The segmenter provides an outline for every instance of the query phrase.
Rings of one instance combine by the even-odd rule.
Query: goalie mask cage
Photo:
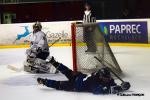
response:
[[[100,26],[99,28],[99,23],[94,23],[86,24],[78,23],[73,23],[71,24],[72,40],[72,47],[73,65],[73,70],[75,71],[79,71],[87,73],[91,73],[98,70],[99,69],[103,67],[104,67],[104,65],[110,68],[115,72],[119,74],[122,72],[118,63],[108,43],[104,37],[104,35],[101,31]],[[95,56],[102,61],[101,63],[93,57],[95,57]],[[87,49],[87,53],[86,51]]]

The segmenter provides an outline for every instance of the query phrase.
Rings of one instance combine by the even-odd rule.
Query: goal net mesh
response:
[[[103,67],[104,67],[104,65],[110,68],[115,72],[120,74],[122,72],[118,63],[108,43],[105,38],[103,33],[102,33],[98,23],[86,24],[80,24],[72,23],[72,28],[71,26],[72,32],[72,41],[73,59],[73,67],[75,71],[80,71],[88,73],[90,73],[99,69]],[[99,59],[101,62],[98,61],[95,57]]]

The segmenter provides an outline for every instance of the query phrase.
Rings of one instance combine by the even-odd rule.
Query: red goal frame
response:
[[[77,69],[77,62],[76,49],[76,28],[75,23],[72,23],[71,26],[71,30],[72,44],[72,56],[73,60],[72,58],[73,62],[73,71],[75,71],[76,73]]]

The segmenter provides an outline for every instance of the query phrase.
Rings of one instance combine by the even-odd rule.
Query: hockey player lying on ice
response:
[[[83,92],[91,92],[95,94],[103,94],[116,93],[127,90],[130,88],[130,83],[128,82],[122,83],[121,85],[117,85],[114,81],[115,80],[111,77],[110,70],[109,72],[108,68],[103,68],[94,73],[90,74],[92,75],[87,75],[80,72],[74,72],[64,65],[60,63],[55,61],[54,57],[50,58],[49,62],[58,70],[68,78],[68,81],[59,81],[47,79],[39,78],[37,78],[37,82],[51,88],[54,88],[58,90],[70,91]]]

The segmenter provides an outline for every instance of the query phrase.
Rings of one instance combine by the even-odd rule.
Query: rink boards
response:
[[[108,31],[113,32],[117,32],[115,33],[110,33],[112,36],[112,34],[116,35],[115,37],[113,37],[114,39],[119,38],[121,38],[117,36],[121,35],[122,38],[124,39],[129,37],[122,37],[129,34],[129,36],[141,34],[141,36],[145,35],[143,36],[145,37],[140,37],[145,40],[143,41],[147,41],[147,43],[134,40],[136,41],[131,42],[128,39],[121,42],[117,40],[116,40],[111,41],[110,45],[113,46],[136,46],[149,47],[148,41],[150,44],[150,19],[124,19],[122,20],[99,20],[96,22],[100,23],[100,27],[102,27],[102,31],[103,33],[103,30],[105,35],[109,34],[107,33]],[[28,48],[29,46],[29,42],[33,29],[32,31],[32,27],[33,23],[17,23],[15,24],[1,24],[0,27],[0,48]],[[48,39],[49,45],[59,38],[61,37],[60,41],[58,42],[54,45],[52,46],[71,46],[71,23],[76,22],[77,21],[62,21],[58,22],[42,22],[43,29],[41,30],[44,31],[46,34]],[[111,29],[105,27],[109,24],[112,24],[110,25],[109,26],[113,28],[109,28]],[[140,24],[140,21],[141,23],[145,23],[145,25]],[[17,39],[20,35],[22,37],[18,39]],[[119,32],[123,32],[123,33],[121,33]],[[124,32],[128,32],[126,33],[124,33]],[[125,23],[126,25],[123,24]],[[115,34],[120,34],[118,35]],[[135,22],[136,24],[134,24]],[[139,24],[137,24],[138,22]],[[104,27],[104,31],[103,29]],[[114,25],[116,26],[113,26]],[[130,29],[127,29],[128,28]],[[114,42],[115,41],[115,44]]]
[[[150,44],[145,44],[131,43],[109,43],[110,46],[125,46],[138,47],[150,47]],[[28,48],[31,46],[27,45],[0,45],[0,49],[11,48]],[[56,44],[54,44],[53,47],[63,47],[67,46],[65,47],[71,46],[71,43],[65,43],[67,44],[62,43],[64,44],[58,43]],[[49,46],[51,45],[50,43]]]

